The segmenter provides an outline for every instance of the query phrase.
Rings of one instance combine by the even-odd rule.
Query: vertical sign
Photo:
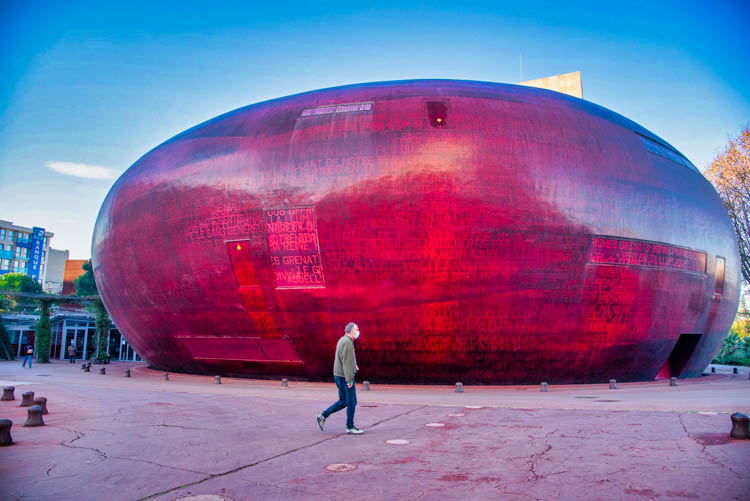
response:
[[[31,250],[28,273],[35,281],[39,282],[39,274],[42,257],[45,229],[43,228],[34,227],[33,230]]]

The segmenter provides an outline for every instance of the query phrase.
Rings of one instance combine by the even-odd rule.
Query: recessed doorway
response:
[[[681,334],[667,360],[657,376],[657,378],[679,377],[693,353],[701,337],[701,334]]]

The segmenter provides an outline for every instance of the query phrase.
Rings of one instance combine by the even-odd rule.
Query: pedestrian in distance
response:
[[[71,364],[75,363],[76,348],[73,341],[72,340],[70,344],[67,348],[67,353],[69,357],[69,360]]]
[[[33,367],[32,366],[32,365],[33,348],[31,344],[27,345],[22,367],[25,367],[27,360],[29,364],[29,368]]]
[[[316,416],[319,427],[323,432],[326,419],[332,414],[345,408],[347,409],[346,434],[360,435],[364,432],[354,426],[354,415],[357,402],[354,375],[359,369],[357,365],[354,346],[354,340],[360,336],[358,325],[350,321],[345,328],[345,334],[339,340],[336,347],[333,372],[336,385],[338,390],[339,400],[320,414]]]

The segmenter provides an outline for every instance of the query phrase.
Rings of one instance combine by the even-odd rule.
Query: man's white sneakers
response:
[[[355,427],[351,427],[353,428],[347,428],[347,434],[359,435],[364,433],[364,431],[359,429]]]
[[[324,429],[324,426],[326,419],[322,414],[320,414],[316,416],[317,422],[321,431],[325,430]]]

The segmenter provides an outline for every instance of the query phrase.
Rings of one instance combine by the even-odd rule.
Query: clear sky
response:
[[[580,2],[495,1],[480,3],[430,1],[423,4],[381,1],[369,7],[357,2],[252,2],[130,0],[126,2],[0,0],[0,218],[25,226],[41,226],[55,233],[52,247],[71,250],[71,258],[89,258],[92,229],[100,206],[115,178],[150,149],[193,125],[247,104],[309,90],[352,83],[413,78],[453,78],[514,83],[520,81],[519,55],[523,57],[523,80],[581,70],[584,98],[623,114],[669,141],[702,169],[750,119],[750,1],[676,1]]]

